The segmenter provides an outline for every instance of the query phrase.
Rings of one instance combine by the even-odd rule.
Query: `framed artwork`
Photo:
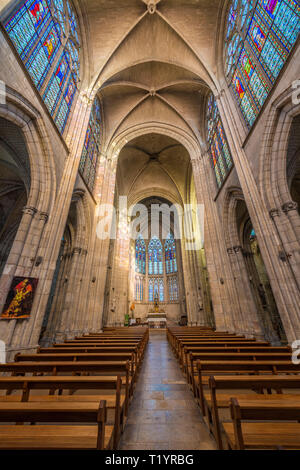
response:
[[[14,277],[2,312],[0,318],[9,320],[12,319],[22,319],[29,318],[31,311],[36,290],[38,282],[38,278],[22,277]]]

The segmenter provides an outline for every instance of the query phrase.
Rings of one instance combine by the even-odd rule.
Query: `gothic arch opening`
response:
[[[30,179],[29,158],[24,138],[21,130],[13,123],[3,118],[0,118],[0,215],[0,276],[4,268],[14,241],[23,215],[23,209],[26,205],[28,190],[30,187]]]
[[[154,208],[159,206],[172,209],[172,203],[164,198],[154,197],[149,197],[138,203],[144,205],[147,211],[141,219],[138,227],[139,233],[133,234],[130,243],[130,284],[129,289],[131,298],[135,307],[135,316],[142,319],[157,308],[159,312],[167,314],[169,321],[180,321],[186,314],[182,260],[182,256],[180,240],[176,239],[176,213],[170,211],[170,218],[167,209],[165,217],[162,213],[158,215],[157,226],[154,219],[157,215]]]
[[[183,316],[190,324],[197,323],[200,317],[199,324],[210,324],[211,306],[209,299],[201,297],[208,294],[208,289],[203,288],[203,279],[207,277],[201,262],[202,257],[198,252],[203,247],[196,243],[197,248],[189,250],[186,246],[186,242],[178,233],[176,222],[171,206],[176,206],[176,210],[190,216],[190,225],[196,228],[193,210],[183,211],[185,204],[197,203],[195,198],[190,202],[191,162],[189,153],[179,141],[162,133],[158,131],[140,135],[127,142],[119,154],[116,170],[115,208],[117,209],[117,230],[116,239],[110,241],[110,252],[105,294],[104,325],[124,325],[124,316],[134,308],[136,317],[144,321],[157,299],[165,306],[160,308],[165,310],[169,320],[179,322]],[[147,224],[147,234],[142,234],[145,251],[141,252],[143,267],[136,270],[136,240],[131,235],[128,226],[131,225],[130,215],[120,223],[120,214],[124,209],[124,203],[128,211],[140,203],[146,208],[146,214],[140,225]],[[166,230],[161,218],[158,233],[148,233],[148,229],[151,225],[151,207],[157,204],[161,209],[164,204],[170,211],[172,223]],[[167,272],[166,255],[166,241],[170,237],[174,237],[177,266],[177,272]],[[160,246],[152,255],[160,257],[161,272],[149,271],[149,247],[155,235]],[[171,250],[167,255],[171,257]],[[199,237],[196,233],[197,242]]]
[[[255,231],[252,224],[245,202],[243,200],[239,200],[236,206],[236,223],[247,273],[250,283],[251,291],[263,332],[265,338],[273,343],[286,343],[286,337],[272,290],[269,278],[261,253]]]
[[[287,158],[287,166],[286,168],[288,185],[290,192],[292,201],[297,204],[298,212],[300,215],[300,114],[293,118],[293,120],[291,125],[288,145]]]

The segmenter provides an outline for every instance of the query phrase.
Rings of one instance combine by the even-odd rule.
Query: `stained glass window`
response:
[[[95,181],[97,166],[100,153],[101,131],[101,111],[99,99],[96,97],[94,101],[90,116],[89,122],[86,134],[85,139],[84,145],[79,167],[79,171],[85,181],[91,192],[93,192]]]
[[[5,27],[30,76],[41,95],[60,132],[64,131],[74,99],[75,94],[80,78],[80,62],[79,58],[80,42],[80,33],[75,13],[71,4],[68,0],[28,0],[22,2],[5,23]]]
[[[177,266],[176,251],[176,247],[174,238],[172,234],[169,234],[168,238],[166,239],[164,247],[165,249],[165,257],[166,273],[168,274],[177,272]]]
[[[138,273],[142,274],[146,274],[146,248],[145,243],[142,237],[140,236],[139,236],[136,241],[135,250],[135,271]]]
[[[162,245],[160,241],[157,237],[153,237],[149,243],[148,250],[148,271],[149,275],[162,275],[163,273],[163,264]]]
[[[143,277],[141,277],[137,276],[135,279],[135,300],[138,301],[143,301],[144,297],[144,281]]]
[[[211,157],[211,161],[215,174],[218,187],[221,187],[224,180],[233,165],[232,158],[228,143],[222,123],[217,104],[213,94],[211,93],[208,99],[207,110],[207,137],[209,145],[209,152]]]
[[[157,299],[161,302],[165,301],[164,300],[164,281],[162,277],[161,278],[157,277],[153,277],[149,279],[149,293],[148,298],[149,302],[152,302]]]
[[[149,280],[149,287],[148,298],[149,302],[153,302],[154,300],[154,280],[155,279],[151,278]]]
[[[178,281],[177,276],[169,276],[168,279],[169,301],[177,301],[179,296],[178,293]]]
[[[300,10],[299,1],[295,0],[233,0],[230,6],[227,21],[225,44],[225,74],[248,128],[253,125],[263,105],[291,51],[297,39],[300,29]]]

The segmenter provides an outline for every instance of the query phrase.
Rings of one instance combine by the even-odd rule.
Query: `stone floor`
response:
[[[175,357],[166,339],[166,332],[162,330],[155,330],[150,333],[150,338],[143,364],[130,408],[129,414],[125,430],[120,443],[120,450],[207,450],[216,449],[215,444],[209,433],[191,392],[185,381]]]

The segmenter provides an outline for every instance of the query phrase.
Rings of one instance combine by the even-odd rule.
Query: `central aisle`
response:
[[[193,397],[192,393],[186,383],[179,366],[166,338],[166,330],[151,330],[148,345],[132,403],[130,409],[125,431],[122,437],[120,445],[120,450],[208,450],[216,448]]]

